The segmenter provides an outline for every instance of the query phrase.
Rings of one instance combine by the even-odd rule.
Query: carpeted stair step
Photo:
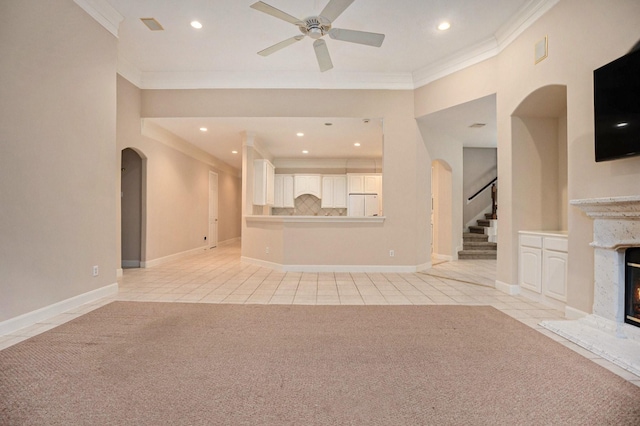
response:
[[[477,241],[464,241],[463,246],[463,250],[497,250],[497,243],[493,242]]]
[[[485,227],[481,226],[469,226],[469,231],[470,233],[479,234],[484,234],[485,232]]]
[[[491,225],[490,220],[477,220],[477,226],[484,227],[490,227]]]
[[[458,252],[458,259],[497,259],[497,250],[463,250]]]
[[[483,233],[482,234],[476,233],[466,232],[468,233],[463,233],[463,241],[465,242],[478,241],[488,241],[488,235],[487,235]]]

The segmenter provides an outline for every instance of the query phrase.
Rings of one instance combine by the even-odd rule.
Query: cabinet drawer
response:
[[[545,249],[550,250],[564,252],[568,252],[568,240],[564,238],[545,237],[544,242]]]
[[[542,237],[540,236],[521,234],[520,237],[520,245],[530,247],[538,248],[542,248]]]

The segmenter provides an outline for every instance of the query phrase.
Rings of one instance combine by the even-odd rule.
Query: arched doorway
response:
[[[432,258],[439,260],[453,260],[454,247],[452,247],[453,241],[452,235],[453,223],[453,187],[452,168],[448,163],[442,160],[436,160],[432,162],[432,176],[431,183],[432,205],[431,223],[432,231]]]
[[[136,151],[130,148],[125,148],[121,154],[121,264],[122,268],[136,268],[140,267],[143,260],[143,239],[144,233],[143,222],[144,212],[143,195],[144,189],[143,185],[144,167],[143,159]]]

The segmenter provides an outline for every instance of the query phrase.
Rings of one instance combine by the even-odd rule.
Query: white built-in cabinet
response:
[[[321,208],[347,208],[347,177],[344,175],[338,175],[334,176],[322,176],[322,191]]]
[[[268,160],[262,159],[254,160],[254,186],[253,201],[254,205],[273,205],[274,203],[275,168]]]
[[[382,174],[348,174],[348,193],[368,193],[381,195],[382,191]]]
[[[273,207],[278,208],[291,208],[295,207],[294,196],[294,179],[293,175],[277,174],[275,176],[274,203]]]
[[[319,198],[322,198],[321,175],[299,175],[295,174],[294,177],[294,198],[301,196],[299,195],[309,194],[313,195]]]
[[[544,298],[548,297],[566,303],[567,289],[567,272],[568,244],[567,235],[563,233],[520,231],[519,236],[519,284],[521,288],[539,294]]]

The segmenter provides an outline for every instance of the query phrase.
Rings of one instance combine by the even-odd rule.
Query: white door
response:
[[[209,227],[208,237],[209,245],[208,243],[209,248],[217,247],[218,237],[218,175],[214,172],[209,171],[209,215],[208,219]]]

